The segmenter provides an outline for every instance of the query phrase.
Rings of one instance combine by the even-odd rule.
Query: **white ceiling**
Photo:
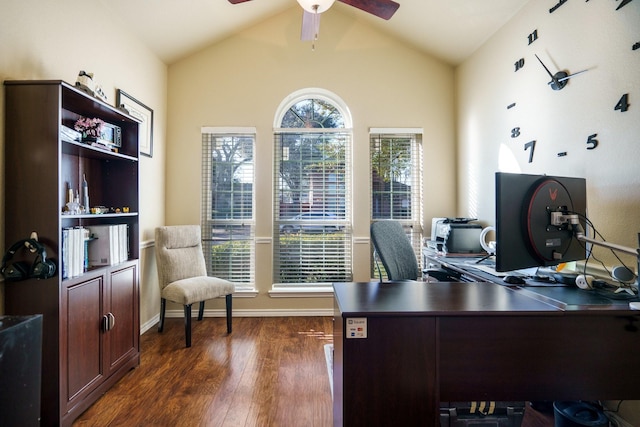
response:
[[[122,24],[129,29],[162,60],[169,64],[189,54],[292,7],[300,8],[300,21],[302,21],[302,11],[296,0],[255,0],[235,5],[230,4],[227,0],[99,0],[102,4],[122,20]],[[357,13],[376,27],[400,38],[450,64],[457,65],[466,59],[526,4],[528,0],[395,0],[401,5],[389,22],[339,2],[335,3],[325,14],[334,13],[339,10],[343,13]],[[331,29],[321,25],[320,36]]]

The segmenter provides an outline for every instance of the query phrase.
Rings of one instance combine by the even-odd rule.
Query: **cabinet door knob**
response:
[[[103,327],[104,332],[109,331],[115,326],[115,316],[110,312],[105,315],[104,314],[102,319]]]
[[[108,313],[109,319],[109,330],[113,329],[115,325],[115,316],[110,312]]]

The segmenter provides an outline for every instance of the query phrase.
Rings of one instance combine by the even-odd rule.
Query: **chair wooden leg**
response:
[[[185,326],[186,347],[191,347],[191,304],[189,304],[184,306]]]
[[[205,301],[201,301],[199,304],[199,308],[198,319],[200,322],[203,318],[204,311]]]
[[[232,294],[225,295],[226,305],[227,328],[227,333],[231,333],[232,331]]]
[[[160,316],[158,328],[158,332],[163,332],[164,321],[165,319],[166,299],[162,298],[161,299]]]

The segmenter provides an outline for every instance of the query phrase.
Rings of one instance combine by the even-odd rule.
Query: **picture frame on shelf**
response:
[[[140,154],[150,157],[153,157],[153,110],[121,89],[117,89],[116,94],[116,104],[118,108],[121,108],[127,111],[129,115],[141,121],[139,128],[139,150]]]

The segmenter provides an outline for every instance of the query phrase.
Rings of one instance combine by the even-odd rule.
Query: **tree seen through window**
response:
[[[351,247],[349,182],[351,141],[350,134],[344,131],[344,118],[336,106],[322,99],[308,98],[293,104],[283,115],[280,132],[275,134],[275,167],[276,171],[274,229],[275,239],[274,252],[274,282],[279,283],[324,283],[351,280]]]

